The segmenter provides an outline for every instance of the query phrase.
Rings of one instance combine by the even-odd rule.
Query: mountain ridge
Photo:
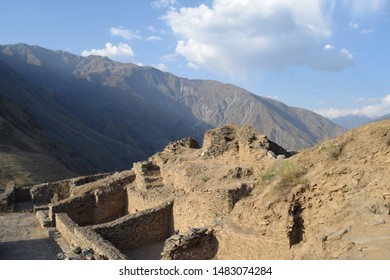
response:
[[[273,141],[290,150],[297,150],[311,146],[323,139],[333,137],[343,132],[341,128],[324,118],[308,110],[290,107],[280,102],[253,94],[239,87],[211,80],[194,80],[178,77],[172,74],[153,68],[115,62],[103,57],[96,56],[82,57],[63,51],[52,51],[36,46],[20,44],[0,46],[0,71],[7,72],[16,79],[0,77],[0,90],[8,100],[24,106],[43,128],[50,141],[58,148],[52,154],[67,163],[72,163],[71,170],[77,173],[88,173],[107,170],[124,170],[133,162],[141,160],[164,148],[168,142],[190,136],[201,142],[205,130],[231,123],[252,126],[258,131],[266,135]]]

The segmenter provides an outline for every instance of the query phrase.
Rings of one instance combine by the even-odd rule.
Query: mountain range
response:
[[[387,114],[377,118],[364,115],[350,115],[342,116],[330,119],[334,122],[344,128],[349,129],[357,127],[368,123],[375,122],[383,120],[390,119],[390,114]]]
[[[210,80],[190,80],[150,67],[142,67],[134,64],[114,62],[105,57],[93,56],[83,57],[63,51],[55,51],[24,44],[0,46],[0,161],[2,167],[14,161],[0,178],[0,185],[12,179],[23,185],[46,180],[65,178],[71,175],[128,169],[133,162],[140,161],[160,150],[169,142],[185,137],[190,136],[201,142],[203,133],[209,129],[231,123],[250,126],[264,134],[271,140],[289,150],[298,150],[309,147],[322,140],[341,134],[345,130],[326,118],[305,109],[290,107],[280,102],[253,94],[239,87]],[[18,174],[24,174],[23,181]]]

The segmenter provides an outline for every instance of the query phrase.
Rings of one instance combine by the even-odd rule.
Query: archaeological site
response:
[[[325,141],[312,148],[298,152],[289,152],[248,127],[229,125],[206,132],[201,147],[194,139],[186,138],[170,143],[165,149],[144,161],[135,163],[129,170],[80,177],[25,187],[10,185],[0,195],[0,218],[5,221],[18,212],[33,218],[56,248],[51,259],[108,259],[112,260],[159,259],[169,260],[254,259],[390,259],[390,121],[385,121],[354,129],[336,138]],[[7,242],[0,241],[0,259],[14,257],[6,254]],[[28,244],[28,240],[20,240],[16,245]]]

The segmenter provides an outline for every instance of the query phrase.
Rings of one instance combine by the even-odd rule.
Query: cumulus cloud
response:
[[[353,99],[353,101],[366,102],[368,101],[372,103],[376,100],[375,104],[368,105],[361,108],[353,109],[340,109],[332,108],[328,109],[318,110],[316,112],[322,115],[331,119],[342,116],[351,115],[365,115],[369,117],[374,118],[390,113],[390,94],[389,94],[382,98],[368,98],[370,99],[363,98]]]
[[[86,56],[93,55],[108,57],[114,60],[125,61],[130,61],[134,55],[134,52],[132,48],[127,44],[123,43],[119,43],[119,45],[113,45],[113,44],[109,42],[108,41],[103,49],[93,49],[89,51],[85,50],[81,53],[82,56]]]
[[[137,39],[142,39],[138,32],[133,32],[129,29],[126,29],[122,27],[112,27],[111,26],[110,31],[111,36],[118,36],[128,40]]]
[[[203,4],[194,8],[183,7],[178,10],[170,9],[164,18],[174,33],[181,37],[176,46],[176,52],[184,57],[193,65],[201,66],[214,71],[226,72],[232,76],[239,75],[244,76],[252,71],[262,69],[283,69],[292,65],[307,65],[313,68],[328,71],[339,71],[353,65],[353,55],[346,49],[339,49],[326,43],[332,34],[331,21],[334,8],[334,1],[314,0],[279,0],[269,1],[247,0],[215,0],[210,8]]]

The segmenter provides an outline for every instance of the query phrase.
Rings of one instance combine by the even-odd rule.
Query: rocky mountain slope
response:
[[[332,137],[341,133],[342,129],[323,117],[303,109],[289,107],[282,103],[254,95],[240,88],[214,81],[188,80],[152,68],[114,62],[102,57],[83,57],[60,51],[52,51],[37,46],[13,45],[0,46],[0,92],[6,101],[20,107],[42,128],[42,137],[38,144],[54,160],[71,172],[81,174],[107,170],[124,170],[133,162],[141,160],[160,150],[169,142],[189,135],[201,142],[203,133],[208,129],[230,123],[253,126],[256,130],[264,132],[272,140],[290,150],[296,150],[311,146],[322,139]]]

